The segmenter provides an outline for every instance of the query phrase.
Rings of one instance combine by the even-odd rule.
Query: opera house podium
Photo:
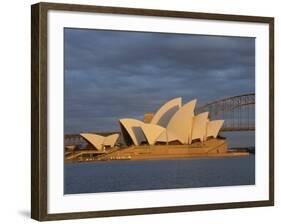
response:
[[[208,112],[204,112],[197,114],[194,113],[197,100],[191,100],[182,106],[182,98],[178,97],[167,102],[163,105],[154,113],[145,114],[143,121],[132,118],[123,118],[119,120],[120,128],[120,133],[109,134],[105,136],[94,133],[80,133],[80,136],[93,148],[86,150],[81,149],[69,154],[65,157],[66,161],[97,161],[120,160],[137,160],[160,159],[186,158],[191,157],[226,156],[234,156],[249,155],[245,152],[228,151],[226,139],[220,137],[219,132],[225,120],[209,120],[208,116]]]

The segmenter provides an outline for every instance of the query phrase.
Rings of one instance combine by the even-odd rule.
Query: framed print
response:
[[[264,206],[273,206],[274,200],[274,18],[266,17],[214,14],[189,12],[48,3],[32,4],[32,47],[31,51],[32,101],[32,200],[31,217],[39,221],[52,220],[176,212]]]

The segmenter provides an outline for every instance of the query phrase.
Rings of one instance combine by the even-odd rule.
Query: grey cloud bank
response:
[[[75,29],[64,28],[64,50],[65,64],[64,79],[65,83],[64,90],[64,99],[65,133],[78,133],[82,131],[109,131],[118,130],[118,119],[126,117],[133,117],[142,119],[144,112],[153,111],[159,108],[161,104],[174,97],[182,96],[185,102],[197,97],[199,105],[211,100],[255,91],[255,38],[173,34],[134,32]]]

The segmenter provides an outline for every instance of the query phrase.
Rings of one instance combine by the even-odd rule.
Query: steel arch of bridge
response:
[[[221,131],[251,131],[255,130],[255,121],[254,117],[255,105],[255,93],[249,93],[241,95],[229,97],[222,99],[209,102],[205,104],[198,108],[197,108],[196,112],[199,113],[207,111],[209,112],[209,118],[213,120],[214,119],[224,119],[225,121]]]

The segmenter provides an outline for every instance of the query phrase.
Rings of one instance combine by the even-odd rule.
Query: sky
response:
[[[165,102],[175,97],[182,97],[184,103],[196,98],[199,106],[211,100],[221,99],[228,96],[238,95],[255,91],[255,38],[181,34],[97,30],[91,29],[76,29],[64,28],[64,103],[65,133],[79,133],[85,131],[93,131],[98,132],[119,130],[118,120],[122,118],[134,118],[142,120],[144,112],[154,112]]]

